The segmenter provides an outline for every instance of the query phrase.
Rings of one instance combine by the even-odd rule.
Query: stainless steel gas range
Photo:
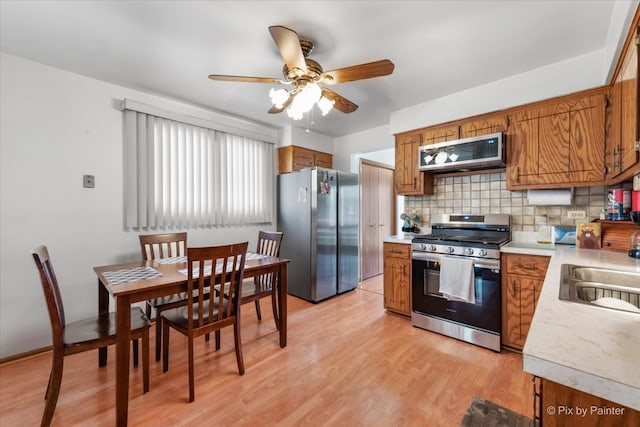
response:
[[[510,216],[505,214],[470,215],[460,214],[441,214],[432,216],[432,234],[416,236],[412,241],[412,322],[414,326],[466,341],[499,352],[501,341],[501,292],[500,247],[510,240]],[[458,280],[458,271],[452,272],[450,265],[455,262],[460,263],[462,258],[462,267],[470,269],[468,274],[460,277],[472,279],[469,285],[470,299],[462,300],[452,297],[441,288],[441,282],[450,285],[452,280]],[[448,263],[449,267],[442,269],[443,263]],[[447,273],[450,277],[440,276]]]

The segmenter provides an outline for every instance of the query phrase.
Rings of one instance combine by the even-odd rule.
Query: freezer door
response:
[[[312,283],[315,283],[315,277],[312,273],[312,249],[311,245],[312,237],[311,217],[312,195],[311,170],[304,170],[299,172],[278,175],[277,179],[278,187],[278,230],[284,233],[280,256],[290,260],[288,268],[288,293],[308,301],[312,301]]]
[[[338,172],[338,287],[338,293],[346,292],[355,288],[358,284],[359,238],[359,188],[358,175]]]
[[[315,184],[315,192],[312,192],[312,243],[311,248],[312,252],[312,272],[315,272],[316,281],[312,289],[312,300],[317,302],[337,294],[337,182],[336,171],[322,168],[314,168],[312,172],[312,180]]]

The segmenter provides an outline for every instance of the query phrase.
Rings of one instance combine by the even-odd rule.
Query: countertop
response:
[[[559,300],[559,290],[561,265],[566,263],[636,272],[640,272],[640,262],[622,253],[600,250],[579,249],[558,245],[551,253],[550,263],[523,351],[523,367],[524,371],[640,411],[640,315],[577,303]],[[540,255],[539,249],[531,249],[536,252],[520,252]]]
[[[383,243],[392,243],[411,244],[413,238],[417,236],[419,234],[409,233],[404,233],[396,235],[386,236],[382,239]]]
[[[555,252],[556,247],[561,247],[560,245],[531,243],[525,242],[512,241],[501,247],[501,252],[506,253],[510,253],[531,255],[552,256]]]

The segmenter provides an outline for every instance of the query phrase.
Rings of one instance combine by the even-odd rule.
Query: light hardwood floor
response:
[[[242,306],[242,336],[246,373],[241,377],[237,372],[231,331],[224,331],[221,351],[215,353],[213,340],[196,344],[195,365],[195,402],[189,404],[185,337],[172,334],[169,371],[163,375],[160,362],[151,361],[151,392],[142,395],[142,373],[140,367],[131,371],[129,426],[177,425],[298,426],[458,426],[470,402],[476,395],[530,416],[532,409],[531,377],[523,372],[521,355],[509,352],[496,353],[464,342],[412,327],[409,320],[384,312],[381,293],[358,289],[315,305],[290,296],[288,346],[281,350],[267,300],[263,300],[263,321],[258,323],[252,303]],[[97,368],[97,351],[66,357],[61,392],[53,421],[53,426],[110,426],[115,424],[114,397],[114,351],[110,349],[108,366]],[[52,353],[48,352],[0,365],[0,426],[35,426],[40,424]]]

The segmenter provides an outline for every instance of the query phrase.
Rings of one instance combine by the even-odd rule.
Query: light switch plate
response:
[[[83,187],[86,188],[95,188],[95,176],[93,175],[85,175],[87,174],[83,175]]]

